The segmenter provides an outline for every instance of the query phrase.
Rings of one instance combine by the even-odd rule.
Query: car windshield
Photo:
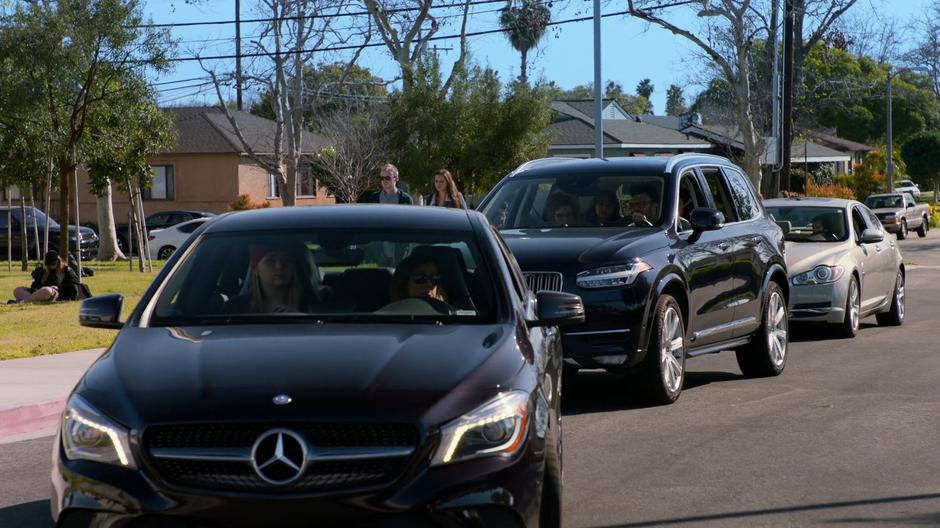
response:
[[[891,208],[898,208],[902,207],[902,196],[870,196],[864,201],[865,205],[872,209]]]
[[[664,221],[663,206],[664,177],[660,175],[616,175],[579,174],[511,180],[502,185],[483,210],[489,221],[500,229],[555,228],[635,226],[640,227],[658,226]]]
[[[482,262],[473,233],[415,232],[396,232],[341,229],[318,229],[314,231],[210,234],[201,238],[176,266],[156,300],[150,324],[154,326],[167,326],[267,322],[432,322],[437,324],[491,322],[495,317],[493,280]]]
[[[35,224],[42,228],[48,220],[50,228],[58,228],[59,224],[54,220],[48,217],[40,210],[30,207],[25,208],[26,216],[26,227],[33,227]],[[18,221],[22,221],[22,211],[18,208],[14,208],[12,211],[12,216]]]
[[[797,242],[836,242],[845,241],[848,236],[848,232],[844,209],[832,207],[783,206],[767,206],[768,212],[781,227],[784,231],[786,240]]]

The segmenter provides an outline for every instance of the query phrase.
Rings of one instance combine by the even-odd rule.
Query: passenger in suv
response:
[[[563,332],[563,346],[569,373],[582,367],[637,371],[642,377],[648,396],[657,403],[671,403],[681,394],[687,357],[725,350],[735,350],[740,368],[747,376],[772,376],[784,371],[788,344],[786,312],[788,293],[782,231],[766,213],[745,173],[725,158],[707,155],[681,155],[670,158],[621,158],[602,160],[545,159],[528,162],[506,177],[482,200],[480,208],[500,230],[521,266],[532,289],[564,291],[582,296],[586,310],[586,323]],[[623,224],[599,226],[585,218],[596,196],[603,193],[615,194],[626,217]],[[545,226],[544,210],[558,194],[568,196],[577,204],[573,221]]]

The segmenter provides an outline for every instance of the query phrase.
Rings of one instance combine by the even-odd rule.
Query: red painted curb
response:
[[[30,432],[55,426],[64,408],[66,400],[60,399],[51,401],[23,405],[6,409],[0,410],[0,437]]]

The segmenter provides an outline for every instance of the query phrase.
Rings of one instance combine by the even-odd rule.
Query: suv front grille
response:
[[[224,491],[241,491],[267,493],[328,491],[387,484],[397,478],[404,470],[419,442],[419,433],[417,427],[406,424],[363,424],[359,423],[297,424],[202,424],[153,426],[144,431],[144,448],[157,473],[170,484],[181,486]],[[305,440],[311,454],[305,472],[292,483],[285,485],[269,484],[257,474],[251,462],[252,449],[257,439],[272,429],[285,429],[295,432]],[[316,452],[342,453],[318,461]]]
[[[562,291],[563,281],[563,277],[561,273],[557,272],[524,272],[524,276],[530,290],[534,292],[545,291]]]

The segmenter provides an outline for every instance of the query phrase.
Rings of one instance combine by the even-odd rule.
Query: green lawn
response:
[[[86,328],[79,325],[78,318],[80,302],[57,302],[16,305],[0,304],[0,356],[0,360],[66,352],[91,348],[109,346],[117,331]],[[132,311],[164,262],[155,263],[153,273],[136,271],[136,260],[135,271],[128,271],[128,262],[103,263],[91,262],[82,263],[95,269],[95,276],[83,278],[94,295],[109,293],[122,293],[125,297],[122,321]],[[21,272],[19,262],[13,264],[13,271],[9,272],[5,262],[0,262],[0,303],[12,298],[13,289],[18,286],[30,286],[29,272]]]

